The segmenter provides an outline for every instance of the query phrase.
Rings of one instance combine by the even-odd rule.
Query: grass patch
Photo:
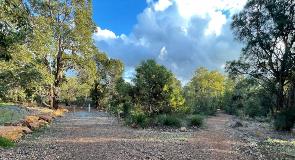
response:
[[[0,102],[0,107],[5,107],[15,105],[14,103],[7,102],[9,103],[4,102]]]
[[[0,147],[5,148],[10,148],[15,146],[15,143],[12,141],[6,138],[2,137],[0,137]]]
[[[45,125],[35,130],[30,134],[26,135],[28,136],[28,139],[35,140],[39,137],[44,134],[48,131],[48,127],[50,126],[47,125]]]
[[[127,125],[137,125],[143,128],[144,128],[149,125],[149,119],[147,115],[146,115],[142,112],[136,112],[132,114],[127,117],[126,120]]]
[[[203,126],[204,122],[204,116],[200,115],[193,115],[187,118],[189,119],[187,121],[189,122],[187,122],[189,126],[194,126],[199,127]]]
[[[273,157],[281,157],[278,159],[295,159],[295,140],[288,140],[272,139],[268,139],[268,140],[261,142],[258,145],[260,150],[263,154],[267,156],[266,158],[273,159]]]
[[[0,110],[0,125],[3,125],[4,123],[17,121],[23,118],[24,115],[20,113],[16,112],[12,110],[7,109],[7,111],[5,108],[4,110]]]
[[[169,115],[163,114],[165,115],[159,115],[157,118],[157,124],[158,124],[162,126],[178,127],[181,127],[181,124],[182,122],[180,118],[177,117],[179,116],[173,115]]]

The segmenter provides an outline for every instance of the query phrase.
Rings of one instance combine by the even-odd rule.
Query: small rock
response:
[[[130,126],[133,128],[138,128],[138,125],[134,123]]]
[[[49,123],[46,121],[41,119],[40,121],[39,119],[39,125],[42,126],[47,125]]]
[[[27,123],[31,123],[38,122],[39,118],[38,116],[27,116],[25,119],[25,120]]]
[[[29,134],[32,133],[32,130],[27,127],[25,127],[24,126],[23,131],[25,134]]]
[[[39,120],[43,120],[49,123],[52,122],[53,118],[52,116],[46,115],[39,115]]]
[[[180,130],[182,132],[187,132],[187,128],[185,127],[181,127]]]
[[[238,121],[236,121],[229,126],[233,128],[243,127],[243,126],[242,122]]]
[[[38,122],[32,122],[34,123],[29,123],[28,126],[31,130],[35,130],[39,128],[40,127],[40,123]]]

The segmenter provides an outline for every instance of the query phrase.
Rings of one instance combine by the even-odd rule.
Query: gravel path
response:
[[[109,116],[105,113],[99,112],[82,112],[69,113],[64,117],[56,120],[46,132],[38,136],[30,135],[19,142],[15,148],[11,149],[0,149],[0,159],[3,160],[54,160],[58,159],[65,160],[75,159],[88,160],[94,160],[98,159],[105,160],[144,159],[173,159],[177,160],[184,159],[196,159],[200,160],[205,159],[212,160],[235,159],[254,159],[256,158],[237,151],[235,147],[241,145],[246,145],[234,138],[232,131],[226,124],[228,123],[230,116],[222,114],[207,119],[205,128],[194,132],[165,132],[152,129],[136,130],[125,127],[119,124],[117,120]]]

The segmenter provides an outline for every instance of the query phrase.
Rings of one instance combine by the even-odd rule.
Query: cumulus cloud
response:
[[[103,30],[99,28],[100,33],[95,33],[94,38],[98,47],[109,54],[113,58],[119,58],[126,64],[126,70],[124,76],[130,79],[134,73],[134,67],[143,60],[151,58],[155,59],[160,63],[164,65],[175,73],[179,80],[184,83],[188,82],[196,68],[202,66],[212,69],[222,70],[226,61],[231,60],[238,57],[242,45],[234,41],[230,26],[232,15],[241,10],[247,0],[160,0],[156,1],[152,0],[147,0],[148,7],[141,12],[137,17],[137,23],[130,34],[119,36],[108,30]]]
[[[107,41],[112,39],[116,39],[117,37],[115,33],[107,29],[102,29],[99,27],[97,27],[93,36],[94,40],[99,41]]]
[[[164,11],[168,8],[173,4],[171,0],[159,0],[158,2],[154,4],[154,7],[155,11]]]

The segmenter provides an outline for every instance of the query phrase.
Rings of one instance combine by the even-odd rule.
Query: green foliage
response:
[[[131,85],[127,82],[125,82],[123,78],[120,78],[116,83],[116,88],[115,86],[116,92],[116,94],[114,94],[111,100],[109,110],[116,115],[118,115],[123,118],[128,116],[133,108],[132,97],[133,92],[132,94],[133,89]]]
[[[274,126],[276,130],[283,131],[291,131],[294,126],[295,122],[295,111],[294,109],[290,110],[291,109],[287,110],[286,110],[279,113],[275,116],[274,122]]]
[[[136,69],[136,75],[133,81],[135,85],[134,89],[135,99],[136,102],[142,104],[143,110],[147,113],[151,115],[161,113],[169,113],[179,111],[183,109],[185,100],[182,95],[181,87],[180,83],[169,70],[168,71],[165,67],[158,64],[153,60],[148,60],[142,62]]]
[[[85,103],[85,97],[89,95],[90,88],[96,79],[104,75],[97,75],[96,61],[94,56],[98,51],[93,42],[92,35],[95,28],[92,18],[92,5],[91,0],[83,1],[77,1],[73,0],[69,1],[44,1],[32,0],[24,2],[17,0],[5,0],[0,2],[0,8],[2,12],[0,14],[0,24],[1,36],[0,45],[1,59],[3,50],[9,52],[10,62],[1,62],[0,67],[1,68],[0,75],[0,98],[2,101],[27,102],[37,102],[49,107],[53,107],[58,108],[58,101],[73,101],[80,104]],[[65,73],[70,70],[74,73],[75,80],[68,78]],[[34,32],[29,32],[32,28]],[[27,32],[31,33],[29,37]]]
[[[188,118],[188,122],[189,126],[194,126],[199,127],[203,126],[204,120],[204,116],[200,115],[193,115]]]
[[[15,143],[12,141],[6,138],[2,137],[0,137],[0,147],[5,148],[10,148],[15,146]]]
[[[0,107],[8,107],[16,104],[12,103],[0,102]]]
[[[227,113],[242,116],[247,116],[252,118],[257,117],[265,117],[271,112],[271,108],[274,102],[272,97],[270,93],[266,90],[259,84],[253,79],[245,78],[241,78],[237,80],[236,81],[231,90],[225,92],[223,105],[225,106],[224,109]]]
[[[270,106],[273,114],[279,113],[277,121],[277,125],[282,124],[282,127],[275,127],[278,129],[285,129],[287,130],[292,122],[284,122],[290,118],[280,115],[284,110],[294,108],[295,104],[294,87],[294,77],[295,65],[294,60],[295,56],[294,45],[294,31],[287,28],[294,28],[293,1],[279,0],[266,0],[262,1],[254,0],[249,0],[241,12],[233,16],[232,28],[237,39],[246,44],[238,61],[233,61],[228,63],[226,69],[230,74],[232,76],[246,75],[252,77],[262,85],[259,86],[264,88],[266,92],[272,98],[263,98],[262,104],[267,104],[264,100],[269,99],[275,99],[275,102]],[[257,105],[252,103],[254,100],[249,105]],[[253,115],[254,111],[248,114]]]
[[[10,50],[10,46],[11,47],[18,44],[24,43],[27,38],[30,34],[32,29],[31,27],[29,15],[30,15],[29,10],[26,6],[24,2],[20,0],[1,0],[0,3],[0,11],[1,9],[0,16],[0,60],[10,60],[12,57]]]
[[[182,122],[178,116],[169,114],[164,114],[162,115],[158,115],[157,118],[157,123],[162,126],[178,127],[181,127],[181,124]]]
[[[225,77],[220,73],[216,71],[209,71],[205,68],[199,68],[191,80],[187,85],[185,88],[185,92],[184,92],[186,99],[187,105],[191,108],[192,112],[197,113],[202,113],[206,114],[211,115],[215,114],[216,110],[222,106],[222,100],[225,88]]]
[[[87,104],[87,98],[89,95],[89,93],[91,86],[86,83],[82,83],[76,78],[74,77],[66,79],[66,83],[61,84],[61,101],[63,101],[67,103],[68,104],[76,104],[82,106],[83,104]]]
[[[91,91],[91,97],[94,104],[97,108],[102,109],[109,109],[108,107],[111,102],[111,101],[116,94],[118,94],[116,90],[116,85],[118,80],[121,78],[124,67],[121,61],[113,59],[109,59],[104,53],[96,53],[94,57],[96,64],[96,76]]]
[[[149,123],[149,118],[143,111],[137,110],[138,111],[133,111],[129,116],[128,118],[127,116],[127,124],[134,125],[138,125],[143,128],[145,128]]]
[[[24,117],[24,114],[13,110],[8,109],[10,108],[4,109],[6,108],[1,108],[0,111],[0,125],[2,125],[8,122],[14,122],[20,120]]]

